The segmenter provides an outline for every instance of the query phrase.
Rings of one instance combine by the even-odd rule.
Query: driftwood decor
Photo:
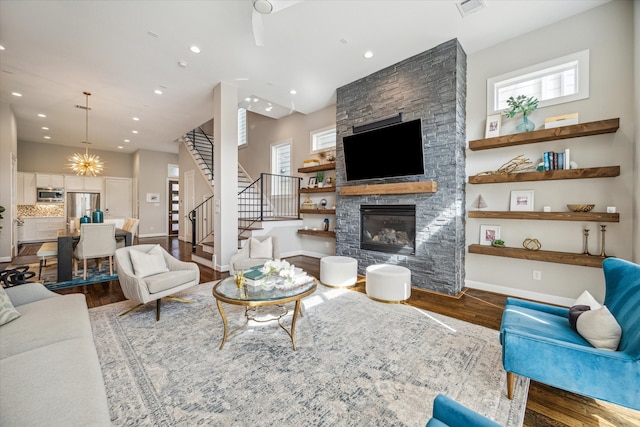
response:
[[[487,171],[479,173],[478,175],[492,175],[505,174],[519,172],[533,169],[533,163],[527,158],[522,155],[518,155],[504,164],[494,171]]]

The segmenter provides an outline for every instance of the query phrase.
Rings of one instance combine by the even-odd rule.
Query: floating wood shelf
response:
[[[376,184],[366,185],[348,186],[340,187],[339,194],[343,196],[368,195],[391,194],[404,194],[427,193],[435,193],[437,190],[437,182],[433,181],[424,181],[422,182],[392,183],[390,184]]]
[[[565,126],[549,129],[545,129],[484,139],[469,141],[469,149],[474,151],[534,143],[558,140],[586,136],[610,133],[616,132],[619,127],[619,118],[610,119]]]
[[[335,209],[308,209],[300,208],[298,213],[305,214],[335,214]]]
[[[330,193],[335,192],[336,188],[337,187],[324,187],[320,188],[302,188],[298,191],[301,193]]]
[[[537,172],[509,173],[504,174],[482,175],[469,176],[469,184],[482,184],[512,182],[539,181],[548,180],[574,179],[615,177],[620,175],[620,166],[608,166],[606,167],[600,167],[564,170],[556,170]]]
[[[336,164],[337,163],[334,162],[330,163],[322,164],[315,166],[298,168],[298,172],[301,173],[308,173],[320,171],[333,170],[336,168]]]
[[[546,262],[601,268],[602,262],[605,258],[599,256],[578,254],[572,253],[540,250],[534,251],[518,248],[485,246],[477,244],[473,244],[468,247],[468,252],[478,254],[522,259]]]
[[[299,229],[297,232],[298,234],[309,235],[324,237],[331,237],[335,238],[336,235],[334,231],[312,230]]]
[[[550,220],[573,221],[611,222],[619,222],[619,213],[591,212],[541,212],[497,211],[468,211],[467,213],[469,218],[502,219],[533,220]]]

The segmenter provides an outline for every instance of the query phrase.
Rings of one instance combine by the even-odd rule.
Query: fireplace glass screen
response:
[[[369,250],[406,255],[410,255],[415,254],[415,205],[363,205],[360,207],[361,225],[361,229],[360,248]]]

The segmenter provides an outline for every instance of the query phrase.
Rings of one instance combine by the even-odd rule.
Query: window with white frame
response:
[[[242,108],[238,108],[238,147],[241,147],[247,145],[247,142],[246,109]]]
[[[272,177],[272,195],[280,195],[291,194],[292,190],[291,185],[291,179],[287,177],[291,175],[291,141],[279,143],[271,145],[271,173],[276,176]],[[283,177],[278,177],[283,175]]]
[[[315,153],[329,150],[335,148],[336,144],[336,127],[331,127],[310,132],[311,146],[311,153]]]
[[[520,95],[524,95],[528,97],[535,96],[539,101],[539,107],[543,107],[588,98],[589,94],[589,49],[504,74],[487,80],[487,115],[493,114],[508,108],[506,101],[512,96],[515,98]]]
[[[172,178],[176,178],[179,177],[179,166],[174,164],[169,164],[168,167],[168,177]]]

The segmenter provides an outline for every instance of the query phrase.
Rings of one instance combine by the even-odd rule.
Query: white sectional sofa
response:
[[[81,294],[59,295],[49,291],[39,283],[29,283],[5,289],[20,317],[0,326],[0,426],[110,426],[110,417],[104,383],[92,333],[85,296]]]

